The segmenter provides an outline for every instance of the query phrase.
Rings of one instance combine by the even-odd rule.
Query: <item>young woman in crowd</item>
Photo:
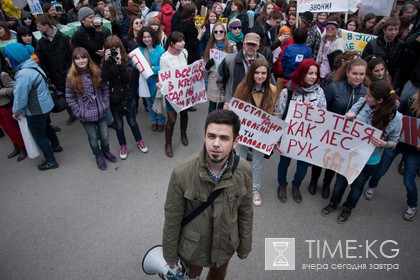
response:
[[[349,18],[345,26],[345,29],[349,31],[355,32],[359,32],[360,25],[359,21],[357,17],[353,17]]]
[[[217,22],[219,21],[217,15],[214,11],[210,10],[209,10],[205,18],[204,24],[205,28],[205,33],[204,31],[203,36],[201,39],[199,43],[200,55],[203,56],[204,52],[204,51],[211,36],[210,32],[211,28],[211,25],[213,25]]]
[[[216,14],[218,18],[222,16],[224,10],[223,6],[221,2],[214,2],[213,5],[212,9]]]
[[[140,32],[139,36],[141,39],[139,42],[139,48],[142,53],[148,62],[153,72],[155,74],[148,78],[147,82],[150,94],[151,96],[146,98],[150,118],[152,123],[151,130],[154,131],[163,132],[165,127],[165,119],[164,115],[154,112],[152,109],[156,96],[157,89],[156,84],[158,82],[158,78],[157,74],[160,69],[160,59],[165,51],[163,47],[161,46],[158,38],[156,34],[151,27],[144,27]]]
[[[10,159],[17,156],[17,161],[21,161],[27,157],[27,155],[25,147],[19,127],[16,121],[13,117],[12,107],[13,105],[13,80],[7,72],[2,70],[2,66],[0,63],[0,126],[4,131],[10,139],[14,147],[13,151],[6,158]]]
[[[101,72],[98,66],[94,63],[86,49],[79,47],[73,51],[72,58],[72,64],[69,70],[66,81],[66,98],[68,105],[74,114],[81,122],[87,133],[90,147],[96,159],[97,166],[101,170],[107,170],[106,159],[112,162],[117,162],[116,157],[110,152],[109,143],[108,125],[106,119],[106,112],[109,108],[109,84],[102,79]]]
[[[322,38],[319,50],[317,54],[316,62],[320,65],[320,73],[321,81],[323,82],[325,78],[333,69],[333,63],[336,57],[344,53],[347,49],[343,39],[338,36],[338,29],[339,25],[338,25],[337,21],[328,21],[325,26],[325,34]]]
[[[19,43],[11,43],[6,46],[4,50],[4,55],[13,70],[16,70],[13,94],[14,100],[12,110],[14,119],[18,120],[25,116],[27,120],[28,128],[46,160],[38,166],[39,170],[43,171],[51,169],[55,169],[59,167],[53,152],[59,152],[63,151],[55,131],[51,126],[49,120],[49,115],[54,106],[47,82],[42,76],[46,74],[43,71],[30,56],[35,51],[31,45],[23,45]],[[36,90],[30,90],[33,86]]]
[[[198,32],[194,22],[194,18],[196,14],[196,7],[194,3],[188,3],[183,6],[182,14],[181,17],[180,32],[184,34],[185,38],[185,48],[188,52],[188,65],[200,59],[199,42],[202,38],[206,29],[203,25],[200,29],[200,32]]]
[[[166,45],[166,42],[167,38],[164,31],[163,32],[162,26],[160,22],[156,17],[153,17],[149,19],[148,24],[147,26],[151,27],[156,33],[158,37],[159,43],[162,47]]]
[[[325,96],[327,104],[327,110],[344,116],[360,98],[362,98],[366,95],[367,89],[363,84],[366,73],[367,66],[365,61],[359,58],[358,58],[343,62],[342,66],[338,69],[334,78],[333,83],[329,84],[325,89]],[[334,177],[335,173],[333,170],[325,169],[322,192],[322,197],[326,200],[330,195],[330,185]],[[313,195],[316,193],[318,180],[322,172],[322,168],[314,165],[312,168],[312,172],[309,187],[309,193]]]
[[[216,80],[218,75],[216,69],[213,67],[215,63],[214,59],[210,59],[210,50],[214,49],[222,51],[226,53],[230,53],[237,52],[235,45],[231,44],[226,35],[226,30],[224,24],[217,22],[213,27],[212,33],[210,36],[209,41],[206,48],[204,52],[204,61],[206,64],[205,69],[208,73],[208,79],[207,94],[209,101],[209,106],[208,111],[209,113],[217,109],[222,109],[225,101],[224,96],[220,94],[219,88],[216,84]]]
[[[32,33],[32,32],[28,27],[22,26],[17,29],[17,41],[22,44],[25,45],[31,45],[34,49],[36,46],[36,40]]]
[[[245,36],[249,31],[249,21],[248,16],[246,13],[246,7],[244,7],[244,2],[241,0],[233,0],[231,6],[231,12],[229,15],[228,19],[231,20],[232,18],[236,18],[240,20],[241,22],[242,28],[242,32]]]
[[[351,189],[343,206],[342,212],[337,219],[337,223],[345,223],[351,214],[363,192],[364,185],[377,170],[379,165],[384,148],[395,148],[402,128],[402,115],[396,111],[395,103],[397,99],[396,93],[388,82],[383,80],[372,81],[365,97],[360,99],[350,110],[345,116],[349,119],[355,119],[358,121],[369,124],[383,132],[380,138],[372,137],[371,142],[375,149],[361,172],[351,185]],[[337,173],[337,177],[329,204],[322,209],[322,215],[328,215],[336,209],[341,200],[348,185],[347,179],[343,176]]]
[[[255,20],[255,24],[257,24],[261,26],[263,24],[268,20],[269,16],[270,13],[275,10],[275,4],[272,2],[267,2],[264,6],[262,10],[260,15]]]
[[[242,50],[243,44],[244,35],[242,32],[242,24],[240,20],[235,18],[229,21],[228,28],[227,38],[232,45],[236,46],[236,48],[238,52]]]
[[[286,26],[288,26],[291,30],[292,34],[296,28],[296,14],[294,13],[292,13],[288,15],[286,22]]]
[[[371,178],[369,182],[369,186],[365,193],[365,197],[367,200],[371,200],[378,185],[381,178],[385,175],[392,163],[395,157],[400,153],[403,155],[402,160],[404,163],[405,168],[403,181],[407,191],[407,204],[408,206],[403,215],[403,220],[411,221],[415,218],[418,204],[418,191],[416,181],[416,173],[420,165],[420,145],[415,146],[400,142],[395,149],[385,149],[384,154],[381,160],[379,167],[375,173]],[[398,110],[404,115],[419,119],[420,117],[420,90],[415,95],[408,99],[403,100]],[[385,154],[387,152],[387,157]]]
[[[278,42],[274,44],[276,48],[278,43],[279,44],[281,44],[279,46],[281,49],[276,61],[273,66],[273,72],[275,77],[278,78],[284,77],[284,72],[282,67],[281,64],[283,54],[287,46],[292,45],[294,42],[293,37],[291,34],[291,29],[287,26],[285,25],[280,28],[278,34],[277,39],[278,37]]]
[[[10,31],[6,23],[1,21],[0,22],[0,41],[7,41],[13,39],[15,39],[16,35]]]
[[[385,80],[389,82],[392,86],[391,78],[389,75],[387,70],[385,61],[380,57],[371,56],[366,58],[367,63],[368,61],[367,74],[365,78],[364,83],[367,87],[369,87],[372,81],[379,80]]]
[[[168,38],[167,43],[167,51],[161,56],[160,63],[160,68],[163,69],[171,68],[172,67],[187,66],[188,56],[188,51],[184,48],[185,44],[185,39],[184,35],[180,32],[174,30]],[[167,122],[165,128],[165,152],[168,157],[173,157],[172,140],[174,127],[177,117],[177,112],[173,108],[169,102],[169,101],[165,99],[167,112]],[[188,124],[188,110],[187,109],[180,111],[180,121],[181,137],[181,141],[184,146],[188,145],[188,140],[186,132]],[[157,87],[161,87],[160,83]]]
[[[234,97],[249,103],[270,114],[273,113],[275,104],[277,99],[276,88],[274,85],[270,84],[270,68],[266,59],[256,59],[251,65],[248,72],[235,91]],[[262,203],[262,198],[260,192],[262,177],[262,162],[264,158],[264,154],[256,150],[252,150],[253,183],[253,202],[255,206],[260,206]],[[238,144],[236,148],[236,154],[245,159],[247,158],[248,147],[240,144]]]
[[[311,107],[326,108],[327,106],[324,92],[320,85],[320,73],[318,64],[311,59],[305,57],[292,74],[291,76],[291,80],[281,92],[278,101],[277,100],[273,115],[285,119],[290,104],[290,100],[301,102]],[[287,172],[292,158],[280,155],[280,161],[278,167],[278,197],[281,202],[287,202]],[[292,196],[295,201],[299,203],[302,199],[300,188],[302,182],[306,174],[309,164],[303,161],[298,160],[296,169],[292,183]],[[279,143],[276,146],[276,150],[281,154]]]
[[[110,21],[111,23],[112,34],[118,36],[120,39],[121,37],[122,28],[117,19],[117,11],[114,5],[110,4],[109,4],[104,7],[103,12],[104,18]]]
[[[116,132],[120,148],[120,153],[119,155],[121,159],[126,159],[128,154],[127,142],[124,131],[124,117],[125,117],[136,142],[137,147],[141,152],[146,153],[148,150],[143,140],[136,118],[135,102],[131,88],[132,70],[131,61],[125,51],[121,41],[115,34],[107,38],[104,45],[104,57],[102,67],[102,71],[103,79],[109,83],[110,93],[110,107],[116,126]]]
[[[371,13],[366,14],[363,19],[361,24],[360,31],[362,33],[369,34],[373,34],[375,25],[376,25],[376,18],[375,14]]]

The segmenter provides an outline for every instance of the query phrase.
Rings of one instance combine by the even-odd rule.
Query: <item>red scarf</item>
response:
[[[11,34],[10,33],[6,33],[6,34],[0,37],[0,40],[6,41],[11,39]]]
[[[173,55],[176,56],[178,56],[181,52],[181,50],[178,50],[169,45],[168,48],[168,52]]]

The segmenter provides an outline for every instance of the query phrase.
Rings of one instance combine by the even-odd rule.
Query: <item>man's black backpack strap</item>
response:
[[[207,201],[203,203],[195,209],[187,216],[182,220],[181,224],[181,228],[188,224],[190,222],[194,219],[200,214],[209,206],[211,205],[218,196],[223,190],[224,189],[219,189],[213,192],[212,192]],[[233,165],[231,169],[233,175],[239,163],[240,158],[238,155],[234,155],[234,160]]]

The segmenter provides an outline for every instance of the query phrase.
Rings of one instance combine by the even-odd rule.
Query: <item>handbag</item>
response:
[[[31,67],[31,69],[33,69],[39,73],[47,84],[54,103],[54,106],[52,110],[53,113],[58,113],[63,111],[67,109],[67,104],[64,92],[57,90],[54,85],[50,82],[44,74],[36,68],[35,67]]]
[[[155,100],[153,103],[152,109],[155,113],[160,114],[164,114],[164,113],[166,109],[164,104],[164,100],[163,95],[159,89],[158,89],[156,93]]]

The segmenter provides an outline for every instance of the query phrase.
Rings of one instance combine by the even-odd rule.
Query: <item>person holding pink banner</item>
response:
[[[396,111],[395,102],[397,98],[395,92],[387,81],[381,80],[372,82],[365,97],[360,99],[350,110],[345,116],[349,119],[353,119],[371,125],[376,128],[383,131],[381,138],[372,137],[371,142],[375,147],[375,149],[361,172],[351,185],[351,189],[343,206],[342,212],[337,219],[337,223],[345,223],[351,214],[363,192],[364,185],[375,172],[377,172],[384,148],[394,148],[397,144],[402,127],[402,114]],[[337,177],[329,204],[321,210],[323,216],[328,215],[335,210],[342,199],[348,185],[347,179],[342,174],[337,174]]]
[[[320,73],[318,64],[313,60],[305,57],[292,74],[291,76],[291,80],[281,92],[279,97],[276,103],[273,115],[285,119],[287,115],[289,105],[291,100],[303,103],[311,107],[326,108],[327,105],[324,92],[320,85]],[[278,197],[280,201],[284,203],[287,202],[287,172],[292,158],[280,155],[280,161],[278,167]],[[302,202],[302,197],[300,191],[301,184],[307,172],[309,165],[308,163],[300,160],[297,161],[297,166],[292,184],[292,198],[298,203]],[[276,150],[281,154],[279,142],[276,145]]]
[[[274,106],[277,99],[276,88],[274,85],[270,84],[270,69],[268,61],[260,58],[255,60],[251,65],[249,70],[244,78],[238,86],[233,96],[247,102],[265,111],[270,114],[272,114],[274,110]],[[264,158],[264,154],[263,153],[253,149],[252,152],[253,187],[253,205],[258,206],[262,205],[262,198],[259,190],[260,190],[262,178],[262,162]],[[237,155],[245,159],[247,158],[248,147],[240,144],[238,144],[235,150]]]
[[[185,48],[185,37],[181,32],[175,31],[170,34],[167,40],[167,51],[161,56],[160,61],[160,68],[163,69],[182,66],[187,66],[188,52]],[[174,127],[177,117],[177,113],[171,105],[167,99],[165,99],[167,114],[167,120],[165,128],[165,152],[168,157],[173,157],[172,140]],[[189,143],[186,133],[187,128],[188,124],[188,111],[187,109],[180,112],[180,117],[181,141],[184,146],[187,146]],[[158,89],[162,86],[158,84]]]

